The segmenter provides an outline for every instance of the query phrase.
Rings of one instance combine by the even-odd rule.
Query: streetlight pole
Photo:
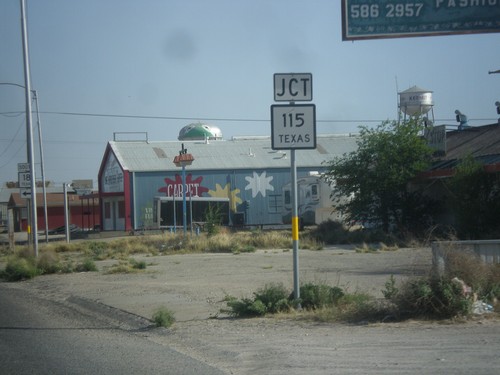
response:
[[[39,140],[40,162],[41,169],[42,187],[43,196],[44,210],[45,234],[45,242],[47,243],[49,242],[48,237],[48,217],[47,204],[46,183],[44,167],[44,158],[42,137],[41,124],[39,112],[38,94],[36,90],[33,90],[33,96],[35,100],[36,110],[37,115],[38,133]]]
[[[34,100],[36,107],[37,120],[39,141],[40,159],[41,170],[42,186],[44,210],[45,228],[45,239],[48,244],[48,218],[47,205],[46,182],[44,164],[44,158],[42,136],[42,132],[40,116],[39,109],[38,94],[37,90],[31,90],[33,95],[32,99]],[[25,86],[19,84],[6,82],[0,82],[0,85],[16,86],[25,90]]]
[[[31,190],[31,228],[33,235],[34,256],[38,258],[38,239],[37,216],[36,182],[35,166],[34,161],[33,131],[32,126],[31,101],[31,83],[29,61],[28,39],[26,21],[25,0],[20,0],[21,12],[22,43],[23,47],[24,70],[25,88],[26,114],[27,141],[28,155],[28,162],[30,166]]]

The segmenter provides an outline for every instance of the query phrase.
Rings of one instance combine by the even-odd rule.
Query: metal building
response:
[[[231,140],[179,141],[157,142],[147,141],[110,141],[106,148],[98,175],[102,225],[103,230],[134,230],[181,225],[179,209],[185,185],[187,202],[190,212],[188,223],[200,221],[200,207],[207,202],[226,202],[228,211],[225,217],[227,224],[256,226],[281,224],[286,223],[290,216],[289,187],[291,179],[290,170],[290,156],[288,151],[272,150],[270,137],[260,137],[235,137]],[[330,195],[330,189],[326,189],[318,175],[325,171],[325,162],[335,157],[355,150],[357,138],[352,135],[320,135],[317,139],[317,148],[313,150],[296,150],[297,176],[304,183],[299,190],[299,215],[307,220],[306,224],[325,219],[325,195]],[[183,146],[195,159],[185,170],[186,179],[183,184],[181,169],[172,162]],[[332,204],[328,199],[327,210],[333,211]],[[175,212],[159,212],[167,210]]]

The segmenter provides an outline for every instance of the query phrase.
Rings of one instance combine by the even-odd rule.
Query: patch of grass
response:
[[[385,299],[390,300],[394,298],[399,292],[399,290],[396,286],[396,281],[394,277],[394,275],[391,275],[388,281],[386,281],[384,290],[382,290],[382,293]]]
[[[146,269],[147,266],[145,261],[138,261],[132,258],[129,258],[124,260],[120,260],[118,263],[113,265],[106,270],[106,274],[131,273],[136,273]]]
[[[262,289],[255,293],[253,298],[243,298],[239,299],[227,295],[225,300],[228,308],[220,311],[234,317],[254,317],[269,314],[290,314],[302,319],[315,320],[325,322],[333,322],[344,321],[348,322],[381,320],[387,313],[386,307],[381,305],[371,296],[365,293],[347,293],[338,287],[333,287],[323,284],[308,283],[301,286],[300,301],[294,300],[294,292],[290,293],[280,284],[273,284],[267,285]],[[303,310],[294,310],[292,306],[298,306],[299,301]]]
[[[402,318],[425,318],[446,319],[458,316],[467,316],[470,314],[473,301],[464,294],[460,285],[447,278],[428,277],[430,278],[417,278],[404,283],[397,294],[392,296],[391,300],[395,305],[398,316]]]
[[[161,327],[168,328],[172,326],[175,322],[175,317],[173,312],[167,308],[165,307],[159,307],[153,314],[152,319],[157,327]]]
[[[37,259],[36,265],[38,269],[39,274],[50,274],[62,272],[64,266],[61,261],[57,253],[51,250],[46,250],[42,252],[41,251]]]
[[[29,279],[33,278],[39,274],[39,270],[37,269],[35,260],[32,256],[28,258],[24,257],[13,256],[8,259],[5,269],[0,276],[7,281],[17,281]]]
[[[135,269],[142,270],[146,269],[147,266],[145,261],[138,261],[135,259],[131,258],[129,261],[133,268]]]
[[[87,247],[85,253],[93,259],[97,260],[101,260],[106,259],[107,255],[108,245],[106,242],[92,241],[87,243]]]
[[[255,246],[251,245],[243,245],[240,250],[241,253],[253,253],[257,250]]]
[[[228,309],[223,309],[220,311],[234,317],[247,317],[262,316],[268,314],[276,314],[274,313],[289,311],[291,308],[291,302],[289,298],[289,293],[282,284],[268,284],[263,288],[254,293],[254,298],[244,298],[240,299],[230,296],[226,296],[226,301]]]
[[[366,254],[367,253],[378,253],[378,249],[376,247],[363,243],[361,247],[356,247],[354,252]]]
[[[341,288],[337,287],[331,287],[325,284],[306,283],[300,287],[300,302],[302,307],[306,309],[312,310],[316,310],[327,306],[331,306],[337,303],[345,294]]]
[[[98,271],[98,269],[93,259],[86,258],[81,264],[80,264],[76,267],[76,271],[79,272],[94,272]]]

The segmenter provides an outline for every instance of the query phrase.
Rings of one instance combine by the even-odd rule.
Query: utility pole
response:
[[[40,117],[39,113],[38,92],[35,90],[33,90],[33,96],[35,101],[37,117],[38,133],[39,141],[41,173],[43,198],[44,208],[45,234],[45,242],[47,243],[49,242],[48,237],[48,213],[47,204],[46,183],[44,163],[44,154],[43,149],[42,134]]]
[[[26,112],[27,147],[28,161],[30,167],[31,189],[31,220],[29,229],[31,230],[33,240],[34,256],[38,258],[38,239],[37,216],[36,182],[35,166],[34,159],[34,148],[32,123],[31,106],[31,83],[29,61],[29,54],[27,28],[26,21],[25,0],[20,0],[21,10],[22,41],[23,49],[24,68],[25,90]]]

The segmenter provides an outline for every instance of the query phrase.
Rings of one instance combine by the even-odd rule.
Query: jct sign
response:
[[[283,149],[316,149],[315,104],[306,104],[296,105],[271,105],[272,149],[276,150]]]
[[[308,73],[276,73],[274,76],[274,101],[286,101],[290,102],[303,101],[312,101],[312,74]]]

